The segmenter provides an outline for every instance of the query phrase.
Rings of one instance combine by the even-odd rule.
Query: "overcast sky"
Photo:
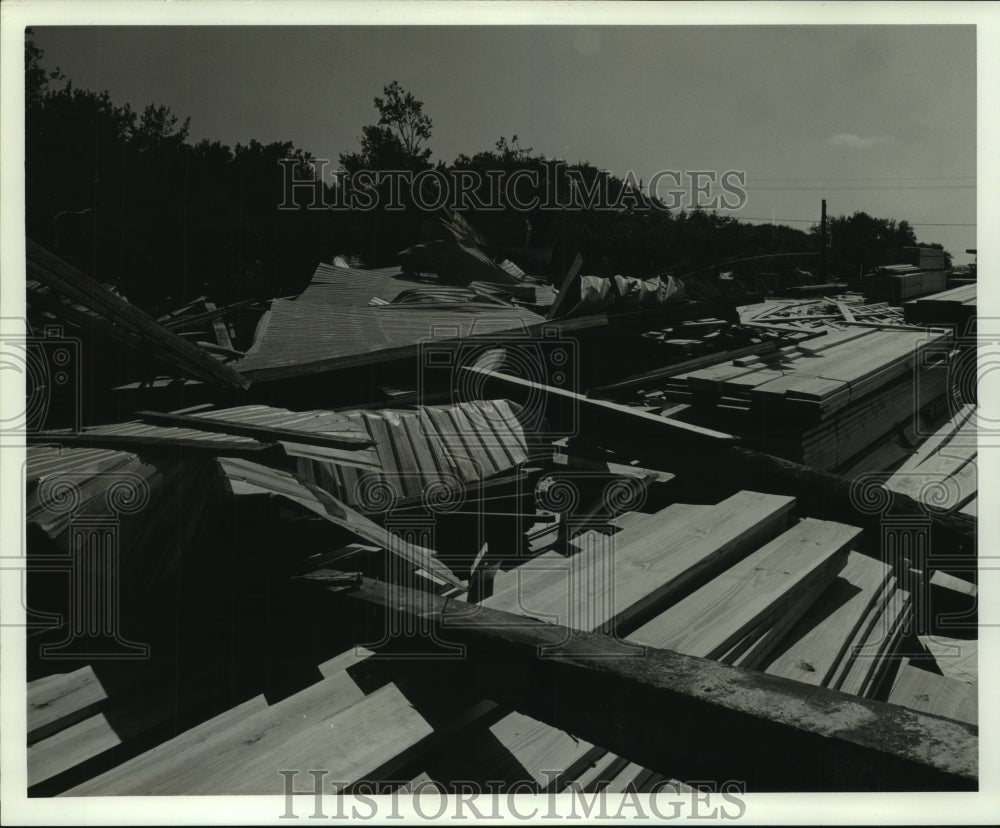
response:
[[[646,181],[658,170],[746,170],[750,200],[736,215],[780,220],[805,229],[818,218],[820,198],[826,197],[831,215],[865,212],[912,221],[922,242],[942,242],[960,264],[971,259],[963,250],[975,246],[976,104],[975,28],[970,26],[872,27],[693,27],[585,28],[553,27],[38,28],[35,35],[49,67],[59,66],[79,87],[110,91],[115,102],[167,104],[180,117],[191,116],[191,137],[235,142],[288,140],[324,159],[358,148],[361,127],[376,120],[372,99],[394,78],[423,101],[434,124],[430,145],[437,161],[490,148],[499,136],[520,135],[521,144],[552,157],[589,161],[621,175],[630,169]]]

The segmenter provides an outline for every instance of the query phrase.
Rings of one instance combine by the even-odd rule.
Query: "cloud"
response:
[[[847,147],[853,149],[864,150],[879,146],[896,147],[900,146],[900,140],[893,136],[877,136],[863,137],[849,133],[840,133],[830,137],[827,142],[830,146]]]

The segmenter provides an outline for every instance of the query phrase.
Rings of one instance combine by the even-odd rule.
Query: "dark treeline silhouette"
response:
[[[109,93],[78,89],[58,70],[48,73],[29,29],[26,38],[26,234],[148,310],[169,308],[204,293],[219,302],[296,293],[304,287],[316,265],[338,253],[357,254],[367,266],[395,263],[400,250],[426,238],[432,212],[417,208],[411,195],[402,189],[403,210],[387,210],[388,185],[378,186],[378,206],[371,210],[306,209],[317,193],[307,186],[294,188],[292,209],[278,209],[287,199],[283,161],[294,159],[296,175],[306,180],[320,169],[309,152],[288,142],[236,144],[189,140],[188,125],[163,106],[150,104],[140,112],[113,102]],[[516,194],[522,203],[538,198],[540,206],[468,211],[469,218],[496,246],[496,254],[522,255],[531,268],[558,280],[578,250],[589,273],[645,276],[668,271],[679,275],[767,254],[816,253],[820,242],[818,226],[806,231],[779,225],[751,225],[719,213],[698,210],[668,210],[642,193],[642,186],[604,173],[590,163],[558,163],[501,136],[492,149],[458,156],[451,165],[430,162],[432,125],[420,101],[394,81],[374,101],[378,122],[362,127],[359,150],[339,155],[342,170],[475,171],[526,171],[537,176],[538,186],[523,175]],[[901,261],[901,247],[917,244],[909,223],[859,214],[830,220],[830,274],[848,278],[876,264]],[[547,186],[565,195],[577,189],[599,193],[601,184],[606,205],[545,208]],[[326,168],[321,200],[335,204],[336,185]],[[784,257],[780,267],[799,265],[815,270],[818,260]]]

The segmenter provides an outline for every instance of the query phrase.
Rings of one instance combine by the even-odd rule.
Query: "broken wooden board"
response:
[[[974,640],[952,638],[940,635],[922,635],[917,637],[921,644],[931,653],[937,666],[943,675],[956,680],[971,684],[978,684],[978,642]]]
[[[218,458],[217,463],[232,494],[237,495],[260,494],[281,496],[302,506],[310,511],[409,562],[416,568],[431,573],[464,591],[465,586],[437,556],[434,551],[409,542],[395,535],[335,498],[324,490],[302,480],[291,473],[232,458]]]

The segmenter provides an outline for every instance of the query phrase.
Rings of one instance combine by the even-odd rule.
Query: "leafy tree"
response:
[[[384,97],[374,97],[374,104],[379,114],[378,123],[362,127],[361,152],[341,153],[339,157],[342,168],[351,173],[364,169],[371,170],[407,170],[418,171],[430,167],[431,150],[423,145],[431,136],[432,120],[423,113],[423,103],[407,92],[395,80],[383,88]]]

